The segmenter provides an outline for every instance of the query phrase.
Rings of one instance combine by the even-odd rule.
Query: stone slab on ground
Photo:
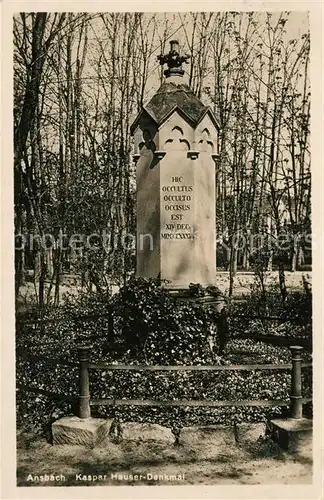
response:
[[[238,444],[248,444],[257,442],[261,438],[265,437],[266,431],[266,424],[263,422],[259,423],[242,423],[236,425],[235,434],[235,439]]]
[[[53,445],[78,445],[93,448],[102,442],[107,440],[112,422],[112,419],[107,419],[91,418],[81,419],[75,416],[70,416],[66,417],[63,417],[52,424]]]
[[[210,444],[214,443],[217,445],[235,445],[235,438],[234,431],[232,426],[218,425],[212,425],[208,426],[200,426],[182,427],[179,438],[179,445],[200,446],[207,442]]]
[[[165,427],[157,424],[142,423],[130,422],[126,422],[121,425],[122,433],[122,437],[123,441],[128,440],[126,441],[148,442],[152,441],[162,443],[173,445],[175,441],[175,437],[170,428]]]
[[[297,452],[299,453],[306,449],[309,450],[312,446],[312,420],[305,418],[298,419],[290,418],[285,419],[275,419],[270,421],[270,432],[272,439],[276,442],[285,450],[289,452]]]

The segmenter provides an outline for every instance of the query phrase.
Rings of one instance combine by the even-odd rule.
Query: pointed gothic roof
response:
[[[148,113],[158,126],[164,122],[172,112],[178,109],[180,113],[185,115],[194,127],[199,123],[205,114],[209,113],[217,128],[220,128],[210,107],[204,105],[194,94],[186,84],[176,84],[172,82],[165,82],[160,87],[157,92],[148,103],[143,108],[131,126],[131,132],[133,134],[143,113]]]

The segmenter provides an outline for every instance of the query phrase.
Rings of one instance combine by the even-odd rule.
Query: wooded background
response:
[[[220,123],[220,155],[216,171],[217,195],[218,266],[225,266],[233,277],[238,266],[244,269],[262,264],[268,269],[278,267],[281,290],[285,292],[284,270],[310,263],[311,205],[310,151],[310,99],[309,66],[310,38],[306,13],[224,12],[200,13],[18,13],[13,20],[14,48],[14,162],[16,255],[16,296],[28,275],[32,274],[39,304],[44,304],[54,291],[54,303],[59,303],[62,274],[70,271],[80,276],[85,287],[95,285],[99,291],[108,284],[124,282],[135,269],[134,248],[125,244],[125,233],[136,235],[136,190],[130,124],[144,103],[153,95],[163,80],[163,70],[157,60],[158,54],[169,52],[169,40],[179,39],[183,52],[191,55],[184,80],[201,100],[212,107]],[[108,245],[90,249],[80,243],[79,249],[52,243],[63,233],[69,238],[74,234],[87,235],[104,231],[109,235]],[[262,234],[271,242],[254,253],[249,244],[239,245],[239,237]],[[27,235],[38,235],[48,242],[48,249],[34,239],[31,248]],[[286,238],[286,247],[277,244],[281,237]]]

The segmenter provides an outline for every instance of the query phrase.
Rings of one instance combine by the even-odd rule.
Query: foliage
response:
[[[232,301],[229,311],[229,320],[231,330],[236,337],[242,334],[251,336],[266,335],[273,335],[290,338],[301,339],[308,341],[310,346],[312,339],[312,293],[311,286],[307,278],[303,277],[303,290],[292,290],[287,293],[286,301],[283,301],[279,285],[276,281],[271,281],[266,277],[262,283],[258,276],[252,285],[250,294],[245,296],[243,302],[236,303]]]
[[[90,383],[91,398],[129,398],[170,400],[181,399],[239,400],[270,399],[286,400],[289,405],[290,379],[290,372],[263,371],[253,370],[241,372],[234,371],[204,372],[184,372],[154,373],[148,372],[91,370]],[[200,424],[231,423],[241,421],[260,421],[280,414],[281,410],[278,406],[271,409],[254,407],[204,408],[170,408],[166,409],[153,407],[139,408],[130,406],[117,408],[101,407],[96,410],[96,415],[115,417],[121,421],[132,420],[158,423],[172,427],[179,427],[196,423]],[[74,411],[72,406],[41,395],[36,396],[28,392],[18,392],[17,404],[18,425],[28,426],[35,425],[39,429],[62,415]],[[77,372],[70,369],[68,373],[60,367],[54,372],[48,362],[27,364],[22,359],[18,366],[18,383],[23,373],[31,386],[38,387],[48,386],[52,391],[67,394],[77,394]],[[244,352],[248,352],[251,358],[248,362],[271,363],[286,363],[290,359],[288,349],[268,347],[263,344],[245,340],[230,342],[227,362],[247,362],[244,356]],[[308,398],[311,394],[311,373],[307,372],[303,378],[303,395]],[[303,354],[304,359],[308,359],[307,355]]]
[[[251,285],[251,290],[249,294],[244,296],[245,302],[240,307],[242,313],[252,315],[265,315],[278,316],[284,320],[294,320],[301,324],[307,324],[311,323],[312,317],[312,293],[310,284],[304,277],[303,284],[304,290],[292,290],[288,292],[285,302],[282,301],[279,286],[276,280],[267,280],[266,285],[263,290],[257,278]]]
[[[203,296],[210,295],[216,297],[223,297],[223,294],[221,290],[217,287],[213,285],[210,285],[206,287],[204,287],[199,283],[190,283],[188,287],[188,292],[190,296],[195,297],[205,297]]]
[[[178,299],[165,288],[160,286],[159,280],[139,278],[133,278],[112,298],[112,306],[114,313],[114,340],[128,347],[129,355],[135,359],[142,359],[146,362],[163,364],[196,363],[208,363],[213,361],[214,356],[207,342],[208,336],[213,335],[212,330],[213,323],[218,320],[218,314],[200,302],[183,299]],[[190,291],[195,290],[192,296],[197,297],[196,290],[198,290],[198,297],[205,290],[199,285],[192,285]],[[221,333],[216,327],[216,336]]]
[[[217,287],[213,285],[208,285],[205,290],[207,295],[208,294],[216,297],[220,297],[224,298],[224,295],[221,290]]]
[[[198,284],[192,283],[190,283],[188,289],[189,287],[189,292],[191,296],[196,297],[201,297],[205,296],[205,291],[201,284],[197,283]]]
[[[51,311],[46,318],[45,328],[41,330],[38,323],[31,321],[17,323],[17,421],[19,426],[41,430],[54,420],[75,410],[72,403],[61,402],[52,396],[30,392],[31,388],[73,396],[77,395],[78,375],[77,367],[63,366],[67,361],[77,363],[76,344],[88,341],[92,335],[91,361],[159,364],[212,364],[227,365],[233,363],[286,363],[291,360],[288,348],[268,346],[261,342],[235,339],[229,341],[224,356],[212,356],[207,339],[210,314],[200,303],[189,301],[178,301],[155,280],[132,279],[115,296],[94,294],[68,301],[65,305]],[[185,399],[237,400],[242,399],[279,399],[288,401],[290,388],[290,372],[260,371],[254,370],[248,371],[186,372],[162,372],[110,371],[93,369],[90,375],[91,398],[130,398],[172,400]],[[196,423],[232,423],[236,421],[257,421],[281,414],[280,408],[234,407],[226,408],[139,408],[135,407],[97,408],[95,415],[112,416],[120,420],[132,420],[152,422],[170,426],[176,432],[181,426]],[[110,309],[114,311],[115,326],[114,333],[114,342],[107,342],[111,334],[108,318]],[[311,392],[311,373],[305,373],[303,383],[304,395],[309,396]],[[303,353],[303,360],[311,359],[307,353]],[[29,357],[35,355],[42,357],[36,360]]]

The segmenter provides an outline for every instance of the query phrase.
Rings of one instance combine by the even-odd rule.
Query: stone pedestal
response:
[[[273,440],[279,444],[284,450],[291,452],[301,452],[306,448],[308,449],[312,447],[312,420],[305,418],[296,419],[292,418],[286,419],[276,419],[270,421],[270,434]]]
[[[93,448],[103,442],[108,438],[111,425],[113,420],[109,419],[89,418],[83,419],[73,416],[66,417],[63,417],[52,424],[53,445],[75,445],[84,446],[89,448]]]

